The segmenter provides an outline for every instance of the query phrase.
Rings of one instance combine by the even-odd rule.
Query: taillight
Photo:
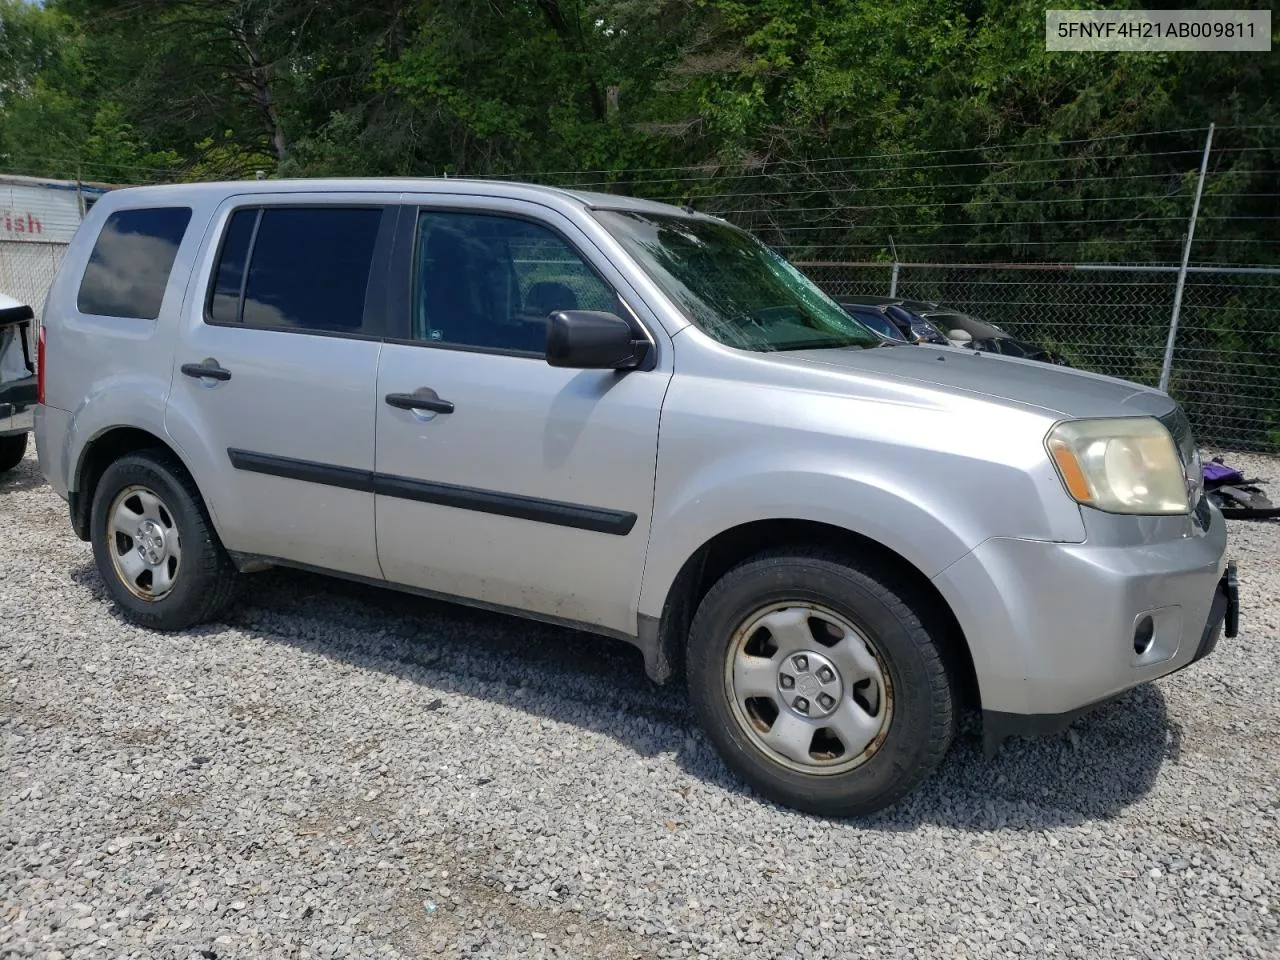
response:
[[[42,324],[39,332],[37,348],[37,404],[45,405],[46,361],[46,330]]]

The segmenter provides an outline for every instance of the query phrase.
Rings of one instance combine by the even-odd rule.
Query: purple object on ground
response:
[[[1206,486],[1217,486],[1232,483],[1240,483],[1244,481],[1243,473],[1218,461],[1210,461],[1203,464],[1203,476]]]

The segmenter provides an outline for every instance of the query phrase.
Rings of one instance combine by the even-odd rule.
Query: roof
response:
[[[674,205],[616,194],[575,190],[511,180],[436,177],[428,178],[386,178],[305,178],[204,182],[127,187],[114,192],[116,196],[124,195],[179,196],[206,195],[229,196],[245,192],[291,193],[304,192],[401,192],[487,195],[546,202],[552,199],[567,200],[592,209],[613,209],[679,216],[704,216]]]

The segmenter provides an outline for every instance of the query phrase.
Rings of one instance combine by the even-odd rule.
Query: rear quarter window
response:
[[[76,308],[83,314],[154,320],[158,317],[165,289],[181,242],[191,219],[192,211],[190,207],[159,207],[118,210],[108,216],[95,243],[79,288]]]

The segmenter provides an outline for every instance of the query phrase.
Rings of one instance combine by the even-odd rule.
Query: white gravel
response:
[[[930,785],[887,814],[859,822],[821,821],[761,802],[728,777],[688,719],[684,693],[647,682],[638,655],[625,645],[295,573],[257,574],[232,622],[170,637],[128,627],[107,604],[86,546],[71,535],[63,502],[42,484],[32,458],[0,483],[0,956],[53,958],[564,957],[1121,957],[1280,957],[1280,684],[1276,674],[1280,607],[1280,524],[1234,523],[1231,550],[1241,563],[1242,635],[1193,668],[1137,691],[1053,739],[1012,741],[989,762],[970,728]],[[1280,481],[1280,461],[1229,455],[1251,472]]]

